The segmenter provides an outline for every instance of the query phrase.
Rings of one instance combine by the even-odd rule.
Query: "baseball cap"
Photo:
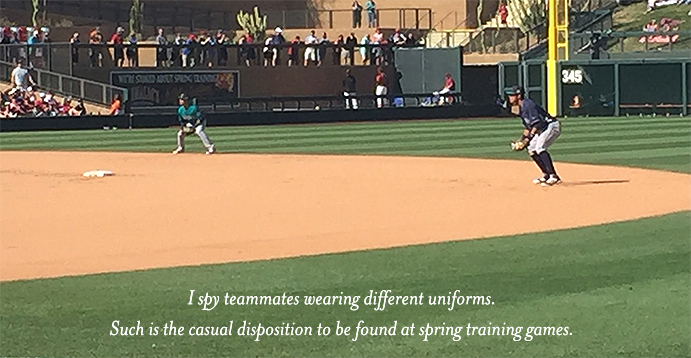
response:
[[[185,93],[181,93],[178,97],[180,99],[185,100],[189,100],[189,98]]]
[[[509,89],[506,92],[507,95],[520,95],[524,93],[523,88],[520,86],[516,85],[514,86],[513,86]]]

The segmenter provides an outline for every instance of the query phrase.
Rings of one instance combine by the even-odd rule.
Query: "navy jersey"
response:
[[[524,127],[529,130],[533,128],[536,128],[541,131],[545,130],[549,124],[556,120],[549,115],[549,114],[532,99],[524,99],[521,106],[520,112],[520,116],[522,120]]]

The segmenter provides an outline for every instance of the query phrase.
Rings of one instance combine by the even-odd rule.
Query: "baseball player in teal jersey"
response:
[[[184,94],[180,94],[179,99],[178,117],[181,127],[177,134],[177,147],[173,152],[173,154],[178,154],[184,152],[184,140],[186,136],[194,133],[199,136],[206,149],[206,154],[209,155],[215,153],[215,147],[205,132],[206,122],[196,104],[190,104],[188,96]]]

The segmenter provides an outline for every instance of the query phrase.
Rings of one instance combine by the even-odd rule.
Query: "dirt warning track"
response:
[[[364,156],[256,155],[242,154],[222,155],[61,152],[0,152],[0,280],[10,280],[273,258],[388,247],[534,232],[627,220],[691,209],[690,175],[629,168],[556,163],[564,184],[546,188],[530,183],[537,171],[530,161]],[[541,209],[545,218],[539,224],[520,208],[523,202]],[[98,169],[112,170],[116,176],[101,178],[83,178],[82,172]]]

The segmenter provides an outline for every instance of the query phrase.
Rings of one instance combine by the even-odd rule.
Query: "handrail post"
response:
[[[329,28],[332,29],[333,29],[333,10],[329,10]]]
[[[288,27],[286,25],[286,10],[282,10],[282,27],[284,28]]]
[[[419,20],[419,9],[416,8],[415,11],[415,27],[418,31],[420,27]]]
[[[305,28],[309,28],[310,26],[309,27],[309,22],[308,17],[309,19],[309,12],[307,11],[305,11]],[[259,56],[256,57],[259,58]]]
[[[518,32],[515,30],[513,31],[514,37],[515,48],[516,52],[519,52],[520,47],[519,43],[519,39]]]

